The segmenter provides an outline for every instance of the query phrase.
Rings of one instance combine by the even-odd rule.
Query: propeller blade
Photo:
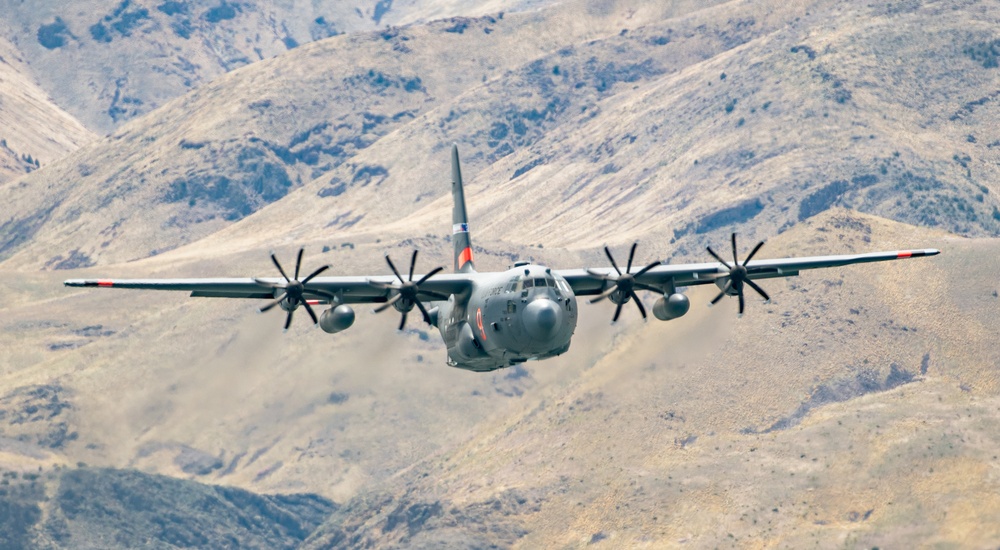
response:
[[[273,301],[267,305],[257,310],[261,313],[266,312],[278,305],[283,301],[287,294],[283,293]]]
[[[292,322],[294,311],[289,311],[287,315],[286,320],[284,327],[284,329],[286,332],[289,328]]]
[[[286,281],[290,283],[291,281],[283,269],[281,265],[277,259],[275,254],[272,251],[271,258],[274,264],[277,268]]]
[[[609,249],[606,245],[604,250],[613,267],[619,276],[623,275],[621,271],[617,265]]]
[[[660,265],[661,263],[660,261],[656,261],[646,266],[634,275],[635,278],[637,278],[644,274],[653,268]]]
[[[601,294],[595,298],[590,300],[590,303],[595,303],[607,298],[612,294],[618,290],[617,285],[615,285],[605,291]]]
[[[612,280],[614,279],[605,274],[600,273],[595,271],[590,268],[585,271],[592,276],[598,278],[602,280]]]
[[[631,270],[632,264],[637,246],[637,242],[634,242],[630,250],[627,264],[626,273],[629,273]]]
[[[746,283],[767,301],[771,301],[766,292],[749,278],[747,267],[749,263],[765,243],[762,241],[758,242],[748,255],[742,264],[739,261],[738,256],[736,232],[732,232],[731,241],[734,263],[732,267],[709,247],[706,248],[710,254],[729,269],[729,273],[706,274],[702,278],[718,281],[723,277],[728,277],[725,287],[709,304],[714,305],[726,295],[732,293],[738,297],[738,313],[741,318],[744,312],[746,300],[744,290]]]
[[[283,288],[282,284],[269,282],[258,278],[254,278],[254,282],[259,285],[268,288]]]
[[[731,236],[733,256],[734,265],[739,265],[737,253],[736,234],[734,231]]]
[[[443,270],[443,267],[439,266],[427,274],[422,277],[416,284],[420,286],[434,275]],[[412,272],[411,274],[411,281],[412,279]]]
[[[314,325],[318,325],[319,321],[314,311],[307,301],[303,301],[302,304],[305,308],[307,312],[310,316],[314,323]]]
[[[728,292],[732,287],[732,282],[730,279],[720,293],[709,303],[712,305],[714,305],[720,301]]]
[[[747,257],[743,263],[744,268],[747,264],[760,249],[764,244],[764,241],[760,241],[755,247]]]
[[[397,278],[402,283],[406,282],[401,276],[399,272],[394,265],[388,255],[384,256],[390,268]]]
[[[620,304],[617,304],[615,312],[613,317],[612,322],[613,323],[617,322],[623,307],[623,303],[618,303]]]
[[[634,288],[648,291],[656,293],[663,293],[663,290],[650,285],[639,283],[635,283]]]
[[[759,294],[766,300],[764,301],[771,301],[768,295],[763,289],[750,279],[746,279],[745,282]]]
[[[399,331],[403,331],[406,323],[407,317],[407,313],[403,311],[401,318],[400,324],[398,328]]]
[[[387,309],[392,306],[403,297],[401,294],[397,294],[391,298],[384,304],[374,309],[374,313],[379,313]]]
[[[368,280],[368,284],[373,287],[379,289],[384,290],[396,288],[391,284],[378,281]]]
[[[408,281],[413,281],[414,270],[418,254],[418,250],[415,249],[412,254],[409,273]]]
[[[722,259],[719,255],[714,252],[710,246],[706,247],[708,252],[717,260],[731,270],[733,269],[726,260]]]
[[[638,308],[640,312],[643,319],[646,320],[647,316],[646,311],[641,301],[633,290],[630,294],[634,302]]]
[[[295,271],[295,275],[294,279],[297,280],[299,279],[300,269],[304,251],[304,248],[300,248],[297,257]]]
[[[424,320],[426,324],[430,325],[431,321],[429,313],[424,306],[418,299],[415,304],[421,312]]]
[[[300,282],[304,285],[317,276],[327,270],[331,266],[325,265],[316,270]]]

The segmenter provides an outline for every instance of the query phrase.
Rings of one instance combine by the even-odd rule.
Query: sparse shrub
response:
[[[849,189],[849,183],[845,180],[837,180],[816,191],[804,199],[799,206],[799,221],[804,220],[828,209]]]
[[[456,18],[454,23],[452,26],[445,28],[445,32],[461,34],[468,28],[469,24],[468,19],[464,18]]]
[[[56,17],[53,23],[40,26],[37,32],[37,38],[40,44],[44,47],[51,50],[64,46],[66,42],[66,38],[69,33],[67,27],[60,17]]]
[[[752,199],[739,204],[705,216],[700,219],[694,233],[701,234],[706,233],[726,226],[744,223],[758,215],[763,210],[764,206],[760,199]]]
[[[98,42],[110,43],[112,41],[112,37],[107,27],[104,26],[103,23],[99,22],[90,27],[89,31],[93,39]]]
[[[156,9],[165,14],[171,16],[183,13],[186,13],[187,9],[185,4],[181,2],[172,0],[161,3]]]
[[[208,10],[203,16],[205,20],[211,23],[218,23],[225,20],[230,20],[235,18],[237,14],[236,8],[232,5],[224,2],[219,5]]]
[[[962,52],[974,61],[981,64],[985,68],[998,68],[998,58],[1000,58],[1000,38],[989,42],[983,42],[971,45],[966,47]]]

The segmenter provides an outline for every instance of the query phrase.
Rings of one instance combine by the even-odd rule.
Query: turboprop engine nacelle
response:
[[[654,316],[658,319],[664,321],[675,319],[680,317],[686,314],[690,307],[689,299],[684,295],[679,293],[675,293],[668,296],[662,296],[654,303],[653,310]]]
[[[326,332],[332,334],[345,330],[353,325],[355,318],[355,312],[350,306],[342,304],[322,312],[320,319],[320,327]]]

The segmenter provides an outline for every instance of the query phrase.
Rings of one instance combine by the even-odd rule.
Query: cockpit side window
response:
[[[507,286],[506,291],[509,292],[517,292],[518,288],[519,278],[515,278],[510,280]]]
[[[524,279],[523,282],[523,288],[525,289],[532,288],[534,285],[534,281],[531,279]]]
[[[557,287],[564,293],[570,293],[571,290],[567,282],[563,279],[557,279],[556,282]]]

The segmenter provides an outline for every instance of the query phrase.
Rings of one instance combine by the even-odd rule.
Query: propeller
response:
[[[612,323],[617,322],[624,304],[633,299],[643,319],[647,318],[646,310],[634,290],[639,289],[655,292],[661,292],[660,289],[651,286],[636,282],[636,279],[662,262],[656,261],[644,267],[636,273],[631,272],[632,265],[638,243],[633,243],[630,251],[626,268],[624,273],[620,270],[608,247],[603,248],[618,276],[604,274],[588,269],[587,271],[591,276],[614,283],[611,287],[598,296],[590,300],[590,303],[595,303],[604,299],[609,298],[617,304]]]
[[[315,277],[329,268],[329,264],[322,266],[303,279],[299,280],[300,271],[304,249],[300,248],[297,258],[293,278],[289,278],[273,251],[270,256],[273,262],[284,279],[285,283],[279,282],[275,283],[255,278],[254,280],[258,285],[272,289],[280,289],[281,293],[270,303],[258,310],[263,313],[281,304],[287,312],[284,330],[288,330],[292,322],[294,311],[301,305],[303,305],[315,324],[320,323],[313,309],[304,298],[304,286]]]
[[[743,314],[745,305],[744,294],[744,284],[748,285],[765,299],[765,303],[770,301],[768,294],[759,286],[748,277],[748,271],[746,267],[749,262],[764,244],[763,240],[757,244],[741,265],[737,255],[736,232],[732,236],[733,265],[731,265],[712,250],[710,246],[706,248],[710,254],[729,269],[728,274],[719,274],[716,278],[728,277],[727,281],[721,292],[709,304],[714,305],[731,291],[735,291],[739,301],[739,315]]]
[[[381,290],[390,289],[395,291],[394,295],[384,304],[375,309],[374,313],[380,313],[394,306],[402,315],[398,330],[403,331],[407,318],[407,314],[416,306],[421,312],[426,323],[431,324],[430,314],[418,298],[419,293],[434,299],[444,301],[449,299],[447,295],[427,290],[421,290],[420,286],[437,273],[443,270],[443,267],[437,267],[416,281],[414,281],[414,272],[418,251],[414,250],[411,259],[408,280],[404,279],[387,254],[385,258],[389,266],[400,283],[384,283],[377,281],[369,281],[370,285]]]

